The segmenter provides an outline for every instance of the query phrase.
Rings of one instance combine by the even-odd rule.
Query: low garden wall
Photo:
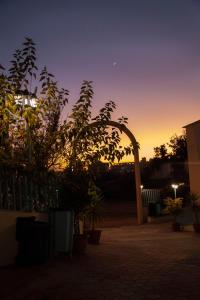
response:
[[[16,218],[19,217],[24,217],[35,216],[37,220],[44,221],[48,221],[48,217],[47,213],[27,212],[18,211],[0,210],[0,266],[10,265],[15,263],[15,258],[17,254],[18,248],[18,243],[16,240]]]

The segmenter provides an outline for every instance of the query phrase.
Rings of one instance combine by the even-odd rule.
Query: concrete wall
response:
[[[185,125],[187,138],[188,158],[189,175],[190,181],[190,187],[191,191],[199,194],[200,196],[200,121],[198,121],[193,123],[186,126]]]
[[[18,248],[18,243],[16,240],[16,217],[36,216],[36,219],[39,220],[44,221],[48,221],[48,217],[47,214],[26,212],[16,211],[0,210],[0,266],[3,266],[15,263],[15,258],[17,254]]]

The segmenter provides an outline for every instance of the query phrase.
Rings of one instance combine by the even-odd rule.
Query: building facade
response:
[[[186,130],[187,143],[188,157],[189,176],[190,182],[190,189],[191,191],[200,195],[200,120],[197,121],[192,123],[185,126],[184,127]]]

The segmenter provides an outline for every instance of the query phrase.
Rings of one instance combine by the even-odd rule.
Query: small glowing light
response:
[[[173,189],[177,189],[178,187],[178,185],[177,184],[173,184],[171,185]]]
[[[37,105],[37,99],[35,98],[26,98],[20,95],[16,95],[18,96],[15,96],[15,100],[17,104],[22,105],[28,105],[32,107],[36,107]]]
[[[141,191],[142,190],[144,186],[143,185],[139,186],[141,187]]]

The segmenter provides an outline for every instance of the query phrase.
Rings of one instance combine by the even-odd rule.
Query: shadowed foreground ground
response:
[[[151,299],[173,300],[186,299],[200,300],[200,235],[190,232],[171,232],[170,222],[159,224],[147,224],[140,226],[134,225],[103,229],[102,243],[98,246],[88,246],[87,254],[81,257],[73,257],[71,260],[67,258],[60,258],[60,260],[48,262],[46,265],[27,268],[12,267],[0,269],[0,299],[39,300],[55,299],[84,300],[107,299],[111,300],[126,299],[142,299],[146,300]]]

